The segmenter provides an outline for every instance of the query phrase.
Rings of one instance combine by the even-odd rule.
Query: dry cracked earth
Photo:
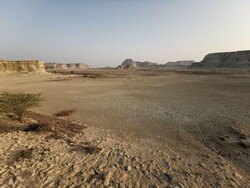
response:
[[[0,91],[8,91],[41,92],[46,100],[36,110],[37,114],[30,117],[35,123],[44,124],[54,127],[43,131],[28,130],[22,129],[28,124],[15,122],[2,113],[0,123],[2,132],[0,138],[0,187],[7,187],[247,187],[250,183],[249,172],[250,150],[249,146],[250,138],[249,126],[250,118],[250,103],[248,98],[250,91],[250,72],[221,72],[129,71],[97,70],[89,70],[83,73],[78,72],[74,75],[60,74],[53,74],[36,76],[18,75],[1,76]],[[59,118],[52,115],[64,109],[74,109],[75,113],[68,117]]]

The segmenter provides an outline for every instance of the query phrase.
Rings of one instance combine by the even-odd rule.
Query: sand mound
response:
[[[36,73],[34,74],[42,73],[46,73],[45,69],[44,68],[44,62],[42,61],[12,61],[0,60],[0,73]]]

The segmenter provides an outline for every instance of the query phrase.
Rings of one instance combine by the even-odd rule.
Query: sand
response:
[[[72,147],[62,139],[54,140],[45,139],[50,133],[39,134],[19,132],[3,133],[0,139],[1,146],[0,155],[2,168],[0,185],[5,186],[12,184],[16,187],[20,185],[29,185],[33,184],[39,187],[73,186],[92,187],[162,187],[166,186],[175,187],[227,187],[231,186],[245,187],[250,184],[249,173],[249,142],[250,102],[248,98],[250,90],[250,76],[248,72],[238,73],[218,73],[159,71],[138,71],[90,70],[82,75],[58,75],[54,74],[34,76],[22,75],[15,75],[1,76],[0,85],[0,91],[10,91],[41,92],[46,100],[35,111],[50,116],[62,110],[76,109],[75,113],[67,118],[72,121],[79,122],[88,127],[70,138],[77,144],[87,142],[101,148],[100,152],[92,154],[84,152],[72,151]],[[15,150],[21,150],[33,147],[33,155],[31,159],[26,159],[11,165],[6,163]],[[42,161],[38,161],[41,150],[46,151]],[[30,175],[22,177],[22,172],[28,170]]]

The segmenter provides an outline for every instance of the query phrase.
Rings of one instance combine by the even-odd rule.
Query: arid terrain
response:
[[[41,92],[44,99],[40,107],[34,108],[35,114],[31,113],[30,118],[35,122],[51,124],[54,128],[49,131],[25,131],[21,129],[9,131],[3,128],[0,137],[0,187],[49,187],[248,187],[250,183],[250,70],[195,70],[191,69],[169,70],[126,70],[104,69],[88,69],[74,72],[60,71],[42,75],[0,75],[0,91],[37,93]],[[12,122],[8,117],[1,115],[0,126],[5,127],[18,126],[23,127],[25,123]],[[71,116],[55,118],[54,114],[64,110],[75,110]],[[56,129],[60,129],[60,134],[54,134]],[[58,128],[61,124],[64,130]]]

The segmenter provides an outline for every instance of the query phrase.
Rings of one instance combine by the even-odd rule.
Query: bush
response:
[[[26,114],[28,109],[35,107],[39,105],[40,101],[42,101],[41,95],[39,92],[38,94],[26,93],[21,92],[19,93],[14,93],[4,92],[0,94],[0,111],[9,113],[13,113],[19,121],[22,121],[23,118]]]

